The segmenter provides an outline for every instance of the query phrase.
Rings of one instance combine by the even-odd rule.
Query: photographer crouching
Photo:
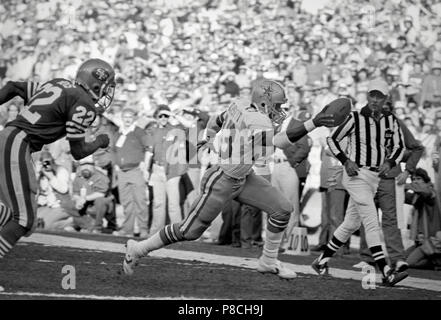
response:
[[[70,200],[69,191],[69,171],[65,168],[56,164],[51,154],[47,151],[43,151],[40,156],[39,163],[37,163],[38,181],[39,191],[37,201],[38,206],[37,213],[37,227],[42,229],[57,230],[62,230],[67,227],[72,226],[73,220],[71,216],[64,209],[62,204]]]
[[[413,268],[432,269],[441,270],[441,213],[438,196],[427,172],[423,168],[418,168],[412,176],[412,183],[405,185],[406,195],[406,203],[412,204],[415,209],[412,225],[412,237],[415,241],[415,245],[407,250],[408,254],[407,260],[409,267]]]
[[[106,174],[95,166],[93,156],[89,156],[79,161],[79,166],[73,183],[72,192],[72,198],[71,212],[74,216],[74,224],[73,228],[77,231],[99,233],[108,233],[103,227],[103,218],[107,219],[107,224],[115,220],[113,205],[113,199],[109,194],[109,180]],[[73,213],[72,208],[74,208]]]

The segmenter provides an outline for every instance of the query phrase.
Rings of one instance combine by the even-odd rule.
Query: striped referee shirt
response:
[[[402,131],[397,120],[391,113],[383,112],[379,120],[375,120],[369,107],[365,106],[359,111],[352,111],[344,123],[339,126],[327,139],[328,146],[336,158],[343,164],[345,163],[348,158],[360,167],[364,166],[374,168],[378,168],[387,160],[393,167],[398,164],[403,156],[405,149]],[[343,153],[340,142],[344,137],[348,137],[348,154]]]

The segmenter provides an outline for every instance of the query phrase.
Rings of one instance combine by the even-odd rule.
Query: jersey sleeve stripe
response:
[[[41,84],[36,82],[32,82],[32,89],[31,94],[34,95],[35,95],[37,91],[39,91],[42,85]]]
[[[67,139],[80,139],[85,137],[85,133],[77,134],[75,134],[67,133],[66,136]]]
[[[28,82],[27,85],[27,100],[29,100],[32,96],[32,82]]]
[[[67,127],[66,130],[66,132],[75,134],[84,133],[84,130],[81,130],[74,128]]]
[[[84,130],[88,129],[86,127],[75,122],[69,121],[67,122],[66,123],[66,127],[71,127],[76,128],[80,130]]]

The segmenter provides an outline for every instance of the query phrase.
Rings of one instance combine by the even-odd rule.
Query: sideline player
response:
[[[220,160],[218,164],[207,170],[201,182],[201,190],[200,194],[193,204],[186,219],[178,223],[168,225],[148,239],[141,242],[128,239],[125,258],[123,264],[124,272],[129,275],[133,274],[133,269],[139,258],[147,256],[149,252],[179,241],[198,239],[222,210],[225,203],[230,199],[235,199],[239,202],[253,206],[268,213],[266,236],[262,254],[259,260],[257,270],[263,273],[273,273],[282,278],[288,279],[296,277],[295,272],[283,266],[277,258],[280,244],[291,213],[293,209],[289,201],[274,187],[265,179],[255,174],[252,168],[254,163],[258,160],[271,155],[274,149],[273,145],[283,148],[293,143],[316,127],[326,125],[331,127],[334,123],[333,116],[320,113],[312,120],[300,124],[291,131],[278,133],[272,140],[273,123],[281,123],[285,117],[281,105],[287,102],[284,88],[277,82],[269,80],[262,80],[256,86],[251,95],[251,100],[233,102],[228,109],[208,123],[208,143],[220,131],[221,139],[225,138],[226,148],[220,151]],[[265,150],[270,150],[267,155]]]
[[[45,144],[49,144],[65,136],[70,142],[71,153],[77,161],[93,153],[100,148],[107,148],[110,139],[104,134],[97,136],[96,141],[85,143],[85,131],[95,119],[97,112],[103,112],[112,103],[115,86],[115,72],[109,64],[99,59],[86,60],[79,68],[74,82],[59,78],[54,79],[42,84],[31,82],[19,82],[9,81],[0,91],[0,105],[19,95],[24,100],[25,106],[16,119],[6,124],[5,128],[0,134],[0,259],[7,254],[22,236],[28,236],[33,232],[36,222],[35,218],[37,205],[36,201],[37,183],[31,159],[31,153],[40,151]]]

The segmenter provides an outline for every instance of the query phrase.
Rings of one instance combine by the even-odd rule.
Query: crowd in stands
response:
[[[185,215],[199,185],[199,180],[210,160],[194,165],[175,167],[167,165],[167,155],[164,146],[174,128],[205,127],[209,116],[219,113],[236,97],[248,95],[254,83],[262,78],[278,80],[286,87],[289,100],[287,108],[293,117],[299,119],[305,114],[314,115],[327,103],[339,96],[350,97],[358,110],[366,104],[367,83],[373,78],[383,77],[390,86],[390,107],[426,149],[417,167],[424,169],[433,187],[435,199],[439,199],[441,180],[438,171],[441,142],[441,3],[435,0],[312,1],[228,0],[149,1],[135,0],[100,0],[60,1],[3,0],[0,4],[0,85],[12,80],[43,82],[58,77],[73,79],[78,66],[87,58],[101,58],[113,65],[117,73],[117,88],[114,101],[108,113],[101,118],[89,134],[92,139],[98,129],[112,136],[112,148],[103,151],[82,163],[73,163],[68,144],[64,139],[46,148],[48,152],[35,157],[41,161],[40,186],[44,189],[65,194],[65,183],[51,185],[51,174],[68,183],[71,198],[56,202],[49,194],[40,193],[40,207],[49,207],[68,220],[60,224],[65,228],[102,231],[102,219],[112,231],[127,235],[135,233],[148,236],[149,228],[160,228],[167,220],[174,221]],[[315,188],[323,187],[322,161],[325,153],[325,138],[331,131],[324,129],[311,134],[311,147],[305,156],[309,159],[306,184]],[[22,107],[22,101],[13,100],[0,108],[0,127],[15,117]],[[121,204],[125,212],[124,228],[118,229],[114,218],[116,204]],[[146,150],[153,151],[152,168],[142,168]],[[127,164],[127,147],[139,152]],[[45,161],[49,161],[50,174],[46,173]]]

